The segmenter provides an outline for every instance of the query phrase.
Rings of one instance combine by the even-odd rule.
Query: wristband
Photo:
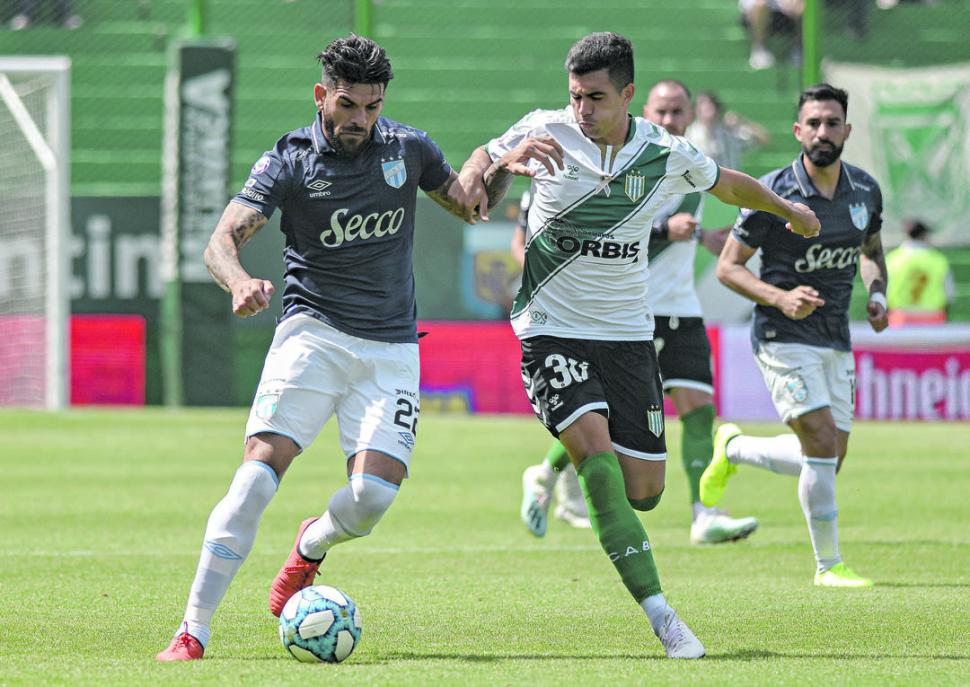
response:
[[[692,234],[692,240],[700,241],[703,233],[703,231],[700,225],[697,225],[694,230]]]
[[[869,295],[869,303],[875,303],[881,305],[884,309],[888,309],[886,294],[879,292],[875,292]]]
[[[662,240],[669,240],[669,233],[668,220],[664,219],[659,225],[654,225],[651,229],[651,235],[656,238]]]

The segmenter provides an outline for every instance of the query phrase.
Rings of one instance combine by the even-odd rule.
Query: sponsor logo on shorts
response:
[[[785,390],[794,403],[804,403],[808,398],[808,391],[807,386],[803,378],[799,375],[790,375],[785,383]]]
[[[410,432],[404,431],[397,432],[401,438],[399,442],[403,445],[408,449],[412,449],[415,444],[415,439],[414,435]]]
[[[658,438],[664,431],[663,409],[658,406],[651,406],[646,413],[648,430]]]
[[[643,540],[642,544],[639,546],[628,545],[625,550],[618,552],[609,552],[608,555],[609,559],[614,562],[619,559],[647,552],[651,550],[651,546],[648,540]]]
[[[264,420],[270,419],[277,412],[280,395],[275,393],[269,394],[262,394],[257,397],[255,405],[255,412],[257,417]]]
[[[558,394],[555,394],[549,398],[549,404],[550,410],[554,411],[562,407],[564,403],[563,402]]]

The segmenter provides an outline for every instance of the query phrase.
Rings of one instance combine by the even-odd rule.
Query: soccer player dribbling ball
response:
[[[848,93],[825,83],[802,91],[793,132],[803,149],[790,165],[767,174],[762,181],[784,198],[811,206],[825,226],[823,234],[809,241],[796,241],[778,230],[775,217],[753,209],[743,209],[719,259],[716,273],[723,283],[756,303],[752,332],[753,351],[780,417],[794,432],[773,437],[747,437],[736,424],[726,424],[717,429],[713,458],[701,479],[701,500],[710,507],[718,502],[738,464],[746,464],[798,478],[798,497],[807,523],[816,560],[815,586],[829,587],[869,587],[872,581],[855,573],[842,560],[839,546],[835,478],[846,456],[855,403],[855,368],[849,333],[848,309],[855,275],[858,270],[869,295],[867,309],[870,326],[878,333],[888,326],[886,293],[887,274],[881,237],[882,197],[878,183],[864,171],[839,159],[852,127],[846,122]],[[747,269],[746,262],[760,249],[762,264],[760,278]]]
[[[646,614],[669,658],[698,658],[704,655],[704,646],[665,600],[648,536],[634,510],[649,511],[658,505],[664,486],[666,449],[662,405],[662,385],[652,340],[653,320],[646,301],[646,252],[653,215],[671,195],[707,190],[726,203],[754,206],[785,218],[787,230],[806,236],[818,234],[820,224],[809,208],[784,200],[748,176],[719,166],[684,140],[628,112],[634,94],[633,51],[628,39],[613,33],[591,33],[571,47],[566,62],[570,105],[561,110],[538,110],[527,115],[502,135],[475,151],[462,170],[481,170],[491,206],[501,200],[515,174],[532,177],[533,198],[529,214],[523,282],[511,311],[512,326],[521,341],[523,381],[538,418],[563,443],[579,475],[594,532],[630,593]]]
[[[288,133],[257,161],[245,186],[228,205],[207,246],[204,260],[214,279],[231,294],[233,313],[246,318],[267,308],[275,289],[271,282],[248,274],[239,262],[239,250],[279,207],[285,243],[282,311],[246,426],[244,457],[224,497],[211,512],[183,620],[170,646],[155,657],[163,662],[201,659],[209,639],[212,616],[253,544],[259,520],[292,460],[311,444],[325,423],[336,414],[348,483],[332,495],[322,515],[309,518],[300,525],[293,549],[270,588],[269,607],[277,617],[290,595],[311,584],[330,547],[369,534],[392,503],[409,469],[419,411],[419,370],[412,263],[416,195],[419,188],[451,213],[474,223],[481,185],[469,184],[479,195],[470,198],[435,143],[423,132],[380,116],[392,67],[383,49],[371,40],[353,35],[332,41],[319,56],[323,76],[313,89],[317,113],[311,125]]]

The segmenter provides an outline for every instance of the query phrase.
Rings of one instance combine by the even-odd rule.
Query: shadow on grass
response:
[[[970,588],[970,582],[890,582],[876,581],[876,587],[881,588],[886,587],[895,588]]]
[[[708,661],[746,661],[766,659],[811,659],[870,660],[892,660],[913,659],[936,660],[970,661],[970,654],[943,655],[913,654],[898,653],[888,654],[856,653],[789,653],[764,650],[746,649],[734,652],[719,654],[708,654],[703,660]]]
[[[450,661],[486,664],[521,661],[535,662],[571,660],[586,661],[634,660],[641,661],[669,661],[661,654],[564,654],[548,655],[507,653],[493,654],[474,654],[422,652],[400,652],[367,659],[353,657],[347,662],[356,665],[383,665],[401,661]],[[744,662],[771,659],[810,660],[828,659],[877,661],[888,660],[909,660],[913,659],[970,662],[970,654],[958,655],[897,654],[843,653],[789,653],[750,649],[733,652],[707,655],[702,661]],[[292,661],[286,654],[275,657],[266,656],[257,658],[247,656],[245,660]]]

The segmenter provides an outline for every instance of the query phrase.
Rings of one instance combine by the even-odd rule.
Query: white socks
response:
[[[665,616],[669,612],[673,612],[662,593],[659,593],[645,598],[640,604],[645,612],[654,631],[658,636],[663,625]]]
[[[801,475],[802,468],[802,449],[796,434],[784,434],[773,437],[756,437],[741,435],[734,437],[727,445],[727,457],[731,464],[748,464],[782,474],[793,476]]]
[[[838,542],[837,508],[835,488],[837,457],[825,458],[805,457],[798,483],[798,495],[807,522],[819,572],[825,571],[841,561]]]
[[[323,516],[305,530],[299,545],[300,554],[310,560],[321,560],[331,547],[342,542],[369,534],[393,501],[400,487],[371,474],[353,474],[347,485],[334,493]]]
[[[196,575],[191,587],[183,624],[187,631],[205,646],[209,638],[209,627],[213,615],[233,578],[253,546],[261,514],[275,494],[279,480],[270,465],[257,461],[247,461],[238,468],[226,495],[213,509],[208,520]]]

